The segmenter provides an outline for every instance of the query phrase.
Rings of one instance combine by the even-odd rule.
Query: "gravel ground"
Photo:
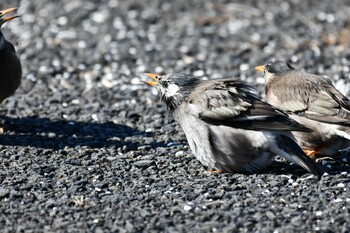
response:
[[[23,81],[16,94],[0,105],[0,115],[4,125],[4,132],[0,137],[0,232],[350,232],[350,174],[349,153],[344,152],[335,160],[319,161],[329,174],[318,181],[298,167],[277,159],[268,170],[256,175],[228,174],[211,175],[191,154],[183,133],[161,103],[156,91],[141,83],[140,73],[147,72],[164,73],[179,71],[205,78],[239,77],[256,86],[261,94],[263,78],[252,69],[274,57],[290,61],[296,67],[310,72],[328,75],[342,92],[350,97],[350,4],[348,0],[330,1],[292,0],[281,2],[249,0],[243,2],[188,0],[169,1],[153,0],[103,0],[99,1],[65,0],[60,1],[36,0],[6,1],[0,3],[0,9],[17,6],[22,17],[5,25],[3,31],[7,38],[15,44],[23,65]]]

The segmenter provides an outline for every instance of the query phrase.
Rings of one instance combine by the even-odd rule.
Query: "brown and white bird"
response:
[[[290,119],[287,115],[268,104],[258,99],[252,87],[241,81],[233,79],[202,81],[194,77],[179,73],[161,76],[154,74],[146,74],[154,80],[145,82],[152,86],[156,86],[165,104],[185,133],[190,147],[194,155],[204,166],[218,171],[233,172],[245,172],[252,173],[266,168],[276,154],[281,156],[315,174],[321,176],[324,172],[312,159],[307,156],[294,140],[290,130],[305,131],[310,130]]]
[[[20,84],[22,72],[21,69],[21,65],[20,61],[16,55],[15,49],[13,45],[8,41],[4,37],[0,29],[0,103],[7,98],[13,94],[19,86]],[[17,8],[10,8],[5,10],[0,11],[0,27],[6,22],[18,17],[18,15],[5,18],[3,16],[13,11]]]
[[[263,72],[265,76],[265,90],[267,102],[279,109],[285,112],[293,119],[311,129],[313,132],[293,132],[299,144],[309,156],[313,156],[317,154],[329,156],[334,156],[338,150],[346,149],[350,147],[350,101],[332,85],[331,80],[324,76],[316,75],[296,70],[290,65],[283,61],[268,62],[265,66],[259,66],[255,68],[258,72]]]

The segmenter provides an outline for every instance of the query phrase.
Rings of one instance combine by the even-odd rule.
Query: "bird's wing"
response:
[[[288,82],[282,81],[274,83],[272,89],[271,87],[267,89],[267,95],[270,103],[276,107],[286,112],[292,113],[304,116],[310,119],[327,123],[330,123],[346,125],[350,125],[350,101],[335,88],[329,79],[325,77],[301,73],[304,76],[309,76],[307,77],[288,77]]]
[[[257,130],[288,130],[309,131],[308,129],[289,118],[287,115],[268,104],[258,99],[252,87],[238,80],[227,80],[221,81],[211,82],[210,85],[199,87],[197,91],[190,96],[189,103],[195,105],[199,112],[199,117],[208,124],[217,125],[224,125],[242,129]]]

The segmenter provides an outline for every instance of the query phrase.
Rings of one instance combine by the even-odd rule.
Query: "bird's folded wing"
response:
[[[330,84],[328,85],[323,85],[324,90],[317,95],[317,99],[311,103],[309,108],[306,112],[307,117],[311,119],[320,121],[328,123],[333,123],[343,125],[350,126],[350,100],[348,99],[341,93]]]
[[[244,85],[240,83],[226,82],[225,85],[218,85],[214,88],[207,90],[202,94],[202,98],[197,98],[197,103],[196,104],[200,109],[199,117],[207,123],[215,125],[224,125],[239,128],[253,130],[291,130],[308,131],[308,129],[289,118],[287,115],[264,102],[259,100],[248,85]]]
[[[286,112],[301,115],[310,119],[327,123],[330,123],[346,125],[350,125],[350,101],[330,84],[328,83],[323,83],[322,86],[317,88],[318,83],[313,86],[305,86],[304,89],[299,86],[294,88],[280,88],[279,91],[275,91],[270,95],[273,95],[271,104],[280,109]]]

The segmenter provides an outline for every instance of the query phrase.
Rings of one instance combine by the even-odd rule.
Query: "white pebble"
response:
[[[97,114],[92,114],[91,116],[94,121],[98,121],[98,117]]]
[[[295,55],[294,54],[291,58],[291,60],[294,64],[295,63],[299,60],[299,57]]]
[[[334,22],[335,18],[333,14],[327,14],[327,15],[326,19],[328,23],[330,23]]]
[[[140,66],[136,67],[136,72],[141,73],[146,71],[146,66],[142,65],[138,65]]]
[[[135,77],[131,79],[131,84],[136,85],[136,84],[140,84],[141,82],[139,78]]]
[[[104,12],[95,12],[92,17],[93,21],[95,21],[97,23],[103,23],[106,19],[108,15],[109,14],[107,14]]]
[[[219,73],[216,73],[212,74],[211,78],[214,79],[219,79],[223,78],[223,74]]]
[[[324,12],[319,12],[317,16],[317,18],[321,21],[322,21],[326,20],[327,14]]]
[[[258,33],[253,33],[251,37],[252,41],[254,42],[258,42],[261,38],[260,34]]]
[[[73,99],[71,102],[71,103],[76,105],[80,104],[80,100],[78,99]]]
[[[78,48],[82,49],[86,48],[87,44],[86,41],[81,40],[77,43],[78,47]]]
[[[137,53],[137,49],[133,47],[130,47],[128,51],[130,53],[128,54],[135,55]]]
[[[69,22],[68,21],[67,17],[63,16],[62,16],[57,19],[57,23],[60,25],[65,25]]]
[[[40,66],[38,70],[39,70],[39,72],[43,73],[47,72],[48,69],[47,66]]]
[[[113,84],[109,79],[105,78],[104,77],[101,81],[102,85],[106,87],[106,88],[110,88],[114,85]]]
[[[193,76],[198,77],[200,77],[204,76],[205,72],[202,70],[197,70],[193,72]]]
[[[241,64],[239,68],[241,72],[242,71],[246,71],[249,70],[249,66],[250,68],[249,64]]]
[[[183,155],[184,153],[184,151],[179,151],[175,153],[175,156],[178,157]]]
[[[190,64],[194,62],[196,60],[194,58],[190,56],[184,55],[182,58],[183,62],[186,64]]]
[[[163,72],[165,70],[163,68],[158,66],[158,67],[155,68],[155,73],[158,74]]]
[[[189,205],[185,204],[184,206],[184,210],[187,211],[191,210],[193,208]]]

